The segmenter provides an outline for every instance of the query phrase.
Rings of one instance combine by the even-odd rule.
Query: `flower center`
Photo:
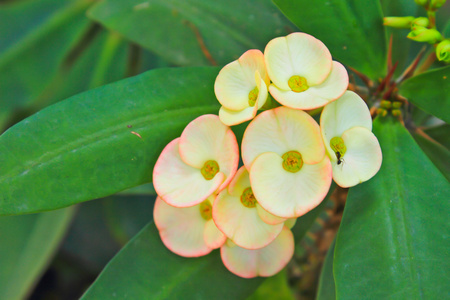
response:
[[[203,218],[204,219],[208,221],[209,220],[212,218],[212,206],[209,200],[207,198],[206,200],[201,203],[200,203],[199,207],[200,213]]]
[[[330,141],[330,146],[335,153],[339,153],[340,157],[343,157],[346,152],[346,147],[344,142],[342,138],[340,137],[333,137]]]
[[[249,92],[248,99],[249,106],[252,107],[254,106],[258,97],[259,91],[257,87],[254,88],[254,89]]]
[[[201,169],[201,173],[206,180],[210,180],[214,178],[214,176],[218,173],[220,169],[218,164],[217,162],[213,160],[208,160],[210,161],[205,162],[204,166]]]
[[[295,173],[299,171],[302,167],[303,165],[303,161],[302,156],[299,152],[295,151],[290,151],[283,154],[282,158],[283,160],[282,165],[285,170],[289,172]]]
[[[297,75],[293,75],[288,81],[288,84],[292,91],[297,92],[297,93],[302,92],[308,89],[310,87],[307,85],[307,81],[306,78]]]
[[[251,187],[247,187],[243,192],[240,198],[241,199],[241,203],[246,207],[251,208],[257,207],[256,206],[257,201],[252,191]]]

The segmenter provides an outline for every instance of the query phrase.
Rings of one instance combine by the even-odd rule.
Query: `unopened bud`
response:
[[[447,0],[431,0],[430,3],[430,8],[433,9],[437,9],[444,5],[446,1]]]
[[[428,0],[413,0],[415,1],[417,5],[424,6],[426,6],[428,2]]]
[[[395,109],[397,109],[401,107],[402,106],[402,102],[398,101],[395,101],[392,103],[392,107]]]
[[[387,114],[387,110],[386,110],[382,108],[378,108],[377,110],[377,114],[383,116],[381,117],[385,117]]]
[[[411,23],[415,20],[415,18],[411,16],[407,16],[409,17],[384,17],[383,20],[383,25],[396,28],[404,28],[408,29],[411,27]]]
[[[439,61],[450,62],[450,41],[449,39],[445,39],[438,44],[436,48],[436,57],[437,57]]]
[[[415,18],[412,22],[411,26],[413,27],[418,26],[424,27],[428,27],[429,23],[429,19],[425,17],[418,17],[420,18]]]
[[[441,35],[437,30],[433,29],[428,29],[424,27],[420,26],[414,26],[413,29],[407,36],[410,39],[419,42],[426,42],[432,44],[434,44],[442,40],[442,36]]]
[[[396,117],[401,116],[401,110],[397,109],[393,109],[395,110],[392,110],[392,115]]]
[[[382,108],[389,109],[392,107],[392,103],[390,101],[386,100],[382,100],[380,103],[380,105]]]

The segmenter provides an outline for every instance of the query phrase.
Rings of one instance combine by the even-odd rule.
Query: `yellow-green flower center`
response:
[[[306,78],[297,75],[293,75],[288,81],[288,84],[292,91],[297,92],[297,93],[302,92],[308,89],[309,88]]]
[[[241,202],[245,207],[252,208],[256,207],[257,200],[256,199],[252,191],[251,187],[247,187],[243,192],[240,198]]]
[[[213,160],[208,160],[210,161],[205,162],[204,166],[201,169],[201,173],[206,180],[210,180],[214,178],[214,177],[220,170],[219,166],[217,162]]]
[[[340,137],[333,137],[330,141],[330,146],[333,151],[334,151],[339,165],[342,161],[342,159],[347,150],[344,142],[342,138]]]
[[[258,97],[259,91],[257,87],[254,88],[254,89],[249,92],[248,99],[249,106],[252,107],[254,106]]]
[[[207,198],[206,200],[201,203],[200,203],[199,207],[200,213],[203,219],[207,220],[207,221],[211,219],[212,217],[212,206],[209,200]]]
[[[303,165],[303,161],[302,156],[299,152],[295,151],[290,151],[283,154],[282,158],[283,160],[282,165],[285,170],[289,172],[295,173],[299,171],[302,167]]]

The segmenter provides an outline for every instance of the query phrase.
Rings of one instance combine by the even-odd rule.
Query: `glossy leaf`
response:
[[[219,105],[214,95],[213,86],[218,68],[159,69],[78,95],[47,108],[14,126],[0,136],[0,214],[5,215],[27,213],[55,209],[76,203],[109,195],[131,187],[150,182],[153,166],[160,153],[167,143],[179,136],[186,125],[200,115],[208,113],[217,113]]]
[[[376,79],[384,75],[386,66],[386,51],[385,34],[383,26],[381,5],[378,0],[370,0],[366,1],[354,0],[343,1],[339,0],[319,0],[315,1],[305,0],[273,0],[281,10],[300,30],[313,35],[317,38],[324,42],[329,49],[334,59],[339,61],[346,65],[352,67],[374,79]]]
[[[450,149],[450,135],[448,134],[450,131],[450,125],[448,124],[444,124],[437,126],[426,129],[425,132],[432,138],[448,149]]]
[[[280,272],[272,277],[265,280],[251,296],[245,300],[265,300],[269,299],[286,300],[295,300],[295,298],[289,287],[288,282],[288,278],[286,268]]]
[[[146,2],[139,0],[124,1],[118,0],[106,0],[98,4],[89,11],[89,16],[111,30],[117,31],[129,39],[154,52],[170,62],[179,65],[200,65],[217,63],[226,64],[236,59],[247,50],[254,48],[263,50],[268,41],[275,37],[287,34],[293,27],[289,21],[280,13],[270,0],[251,0],[247,1],[231,0],[208,1],[202,0],[154,0]]]
[[[399,89],[399,93],[421,109],[443,120],[448,123],[450,123],[450,66],[432,70],[411,78],[402,83]]]
[[[324,260],[319,280],[319,283],[316,300],[336,300],[335,286],[333,272],[333,261],[335,245],[335,239],[330,247]]]
[[[44,271],[46,267],[56,250],[65,233],[74,212],[74,208],[69,208],[60,210],[38,214],[19,216],[0,217],[0,299],[24,299],[33,287]]]
[[[378,174],[369,181],[351,188],[349,192],[341,225],[337,236],[334,260],[334,274],[337,298],[358,298],[363,294],[365,298],[376,299],[394,298],[399,299],[444,299],[448,293],[448,282],[450,266],[448,260],[448,218],[450,211],[448,203],[450,184],[421,150],[403,126],[393,118],[375,119],[373,130],[379,140],[383,154],[383,163]]]
[[[0,60],[0,129],[14,110],[27,106],[39,97],[55,77],[69,50],[79,37],[87,30],[89,21],[85,16],[86,9],[90,6],[91,2],[87,0],[73,1],[67,1],[62,5],[56,1],[41,0],[37,1],[28,1],[22,4],[12,5],[5,8],[0,7],[0,27],[2,34],[2,43],[5,34],[5,46],[1,45]],[[11,22],[19,25],[12,27]]]
[[[412,134],[416,142],[421,148],[428,157],[447,179],[450,181],[450,151],[443,146],[435,142],[429,140],[422,136],[417,134]],[[447,131],[448,136],[449,131]]]

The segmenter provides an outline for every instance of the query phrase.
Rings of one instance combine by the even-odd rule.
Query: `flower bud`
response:
[[[415,18],[411,16],[407,16],[409,17],[385,17],[383,18],[384,22],[383,25],[396,28],[408,28],[408,30],[411,26],[411,24],[415,19]]]
[[[416,4],[422,6],[426,6],[428,2],[428,0],[415,0]]]
[[[412,27],[419,26],[424,27],[428,27],[429,23],[429,19],[425,17],[419,17],[413,20],[411,25]]]
[[[392,107],[395,109],[397,109],[401,107],[402,106],[402,102],[398,101],[395,101],[392,103]]]
[[[386,100],[382,100],[380,104],[381,107],[386,109],[390,109],[392,107],[392,103],[390,101]]]
[[[446,39],[439,43],[436,48],[436,55],[439,61],[450,62],[450,40],[448,39]]]
[[[447,0],[431,0],[430,3],[430,8],[433,9],[437,9],[444,5],[446,1]]]
[[[398,117],[401,116],[401,110],[397,109],[393,109],[395,110],[392,110],[392,114],[394,117]]]
[[[432,44],[434,44],[442,40],[442,36],[441,35],[437,30],[433,29],[428,29],[424,27],[420,26],[414,26],[413,29],[407,36],[410,39],[419,42],[426,42]]]

